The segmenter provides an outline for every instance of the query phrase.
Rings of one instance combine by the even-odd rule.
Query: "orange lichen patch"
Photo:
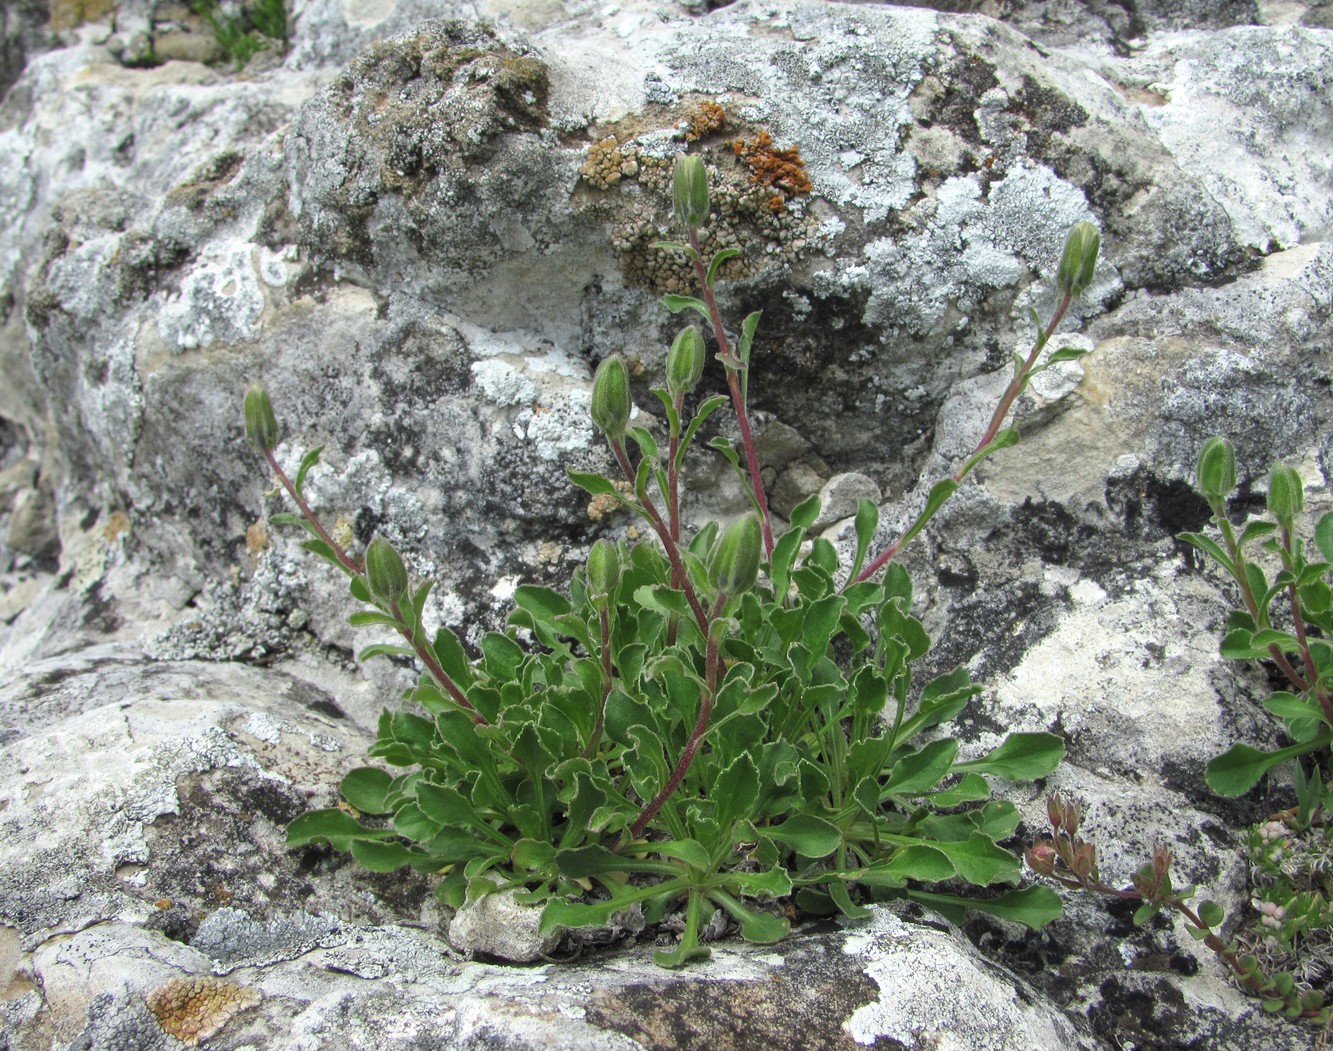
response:
[[[769,205],[777,212],[793,196],[810,192],[813,187],[807,175],[798,148],[778,149],[774,147],[772,136],[764,130],[754,138],[734,141],[731,145],[737,157],[743,161],[750,170],[752,182],[757,185],[767,186],[780,191],[782,204],[775,206],[771,197]]]
[[[260,1003],[259,991],[206,975],[172,979],[145,997],[146,1005],[164,1031],[188,1046],[195,1046],[214,1035],[236,1014]]]
[[[725,123],[726,115],[722,106],[716,102],[704,100],[698,103],[688,110],[680,126],[685,128],[685,136],[688,141],[696,141],[721,129]]]

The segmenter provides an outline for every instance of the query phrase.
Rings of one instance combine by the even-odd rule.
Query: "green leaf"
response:
[[[1087,355],[1090,351],[1088,350],[1070,347],[1064,347],[1053,352],[1046,360],[1044,365],[1048,367],[1061,362],[1078,360]]]
[[[1328,720],[1325,716],[1321,705],[1312,699],[1285,692],[1278,692],[1271,695],[1263,702],[1266,709],[1284,720],[1313,719],[1327,724]]]
[[[1210,761],[1205,771],[1205,779],[1210,788],[1219,795],[1226,797],[1240,796],[1254,787],[1268,770],[1286,760],[1328,744],[1331,732],[1326,730],[1316,739],[1271,752],[1263,751],[1242,743],[1235,744],[1226,752]]]
[[[812,815],[796,814],[781,825],[762,829],[761,834],[780,843],[806,858],[815,859],[826,857],[834,852],[842,844],[842,833],[835,825],[824,819]]]
[[[691,296],[669,294],[663,296],[660,301],[665,308],[672,313],[678,313],[686,309],[694,310],[711,323],[711,316],[707,306],[703,301]]]
[[[782,898],[790,894],[793,888],[791,878],[785,869],[779,865],[762,871],[752,872],[735,870],[725,873],[725,885],[739,890],[747,896],[752,897]]]
[[[808,496],[791,511],[790,522],[792,529],[808,529],[813,525],[821,510],[821,505],[818,494]]]
[[[514,599],[517,606],[529,612],[539,623],[553,625],[556,617],[569,613],[571,609],[570,603],[564,596],[549,588],[533,585],[521,585],[515,590]]]
[[[909,879],[924,882],[940,882],[955,876],[956,868],[947,855],[934,846],[926,844],[913,844],[898,848],[889,861],[879,863],[851,873],[849,878],[867,885],[895,888],[902,887]]]
[[[318,464],[324,446],[318,446],[307,452],[301,461],[293,481],[293,486],[298,495],[303,495],[303,487],[305,479],[310,470]]]
[[[1196,547],[1208,554],[1213,560],[1230,574],[1235,575],[1235,566],[1228,554],[1217,542],[1202,534],[1191,532],[1185,532],[1178,535],[1179,539]]]
[[[723,264],[730,259],[740,255],[740,249],[726,248],[715,253],[711,260],[707,271],[706,282],[710,287],[714,284],[718,272]]]
[[[953,494],[958,489],[958,483],[951,478],[936,483],[931,489],[927,499],[925,507],[899,542],[900,548],[905,546],[911,540],[924,528],[943,505]]]
[[[475,678],[475,674],[466,652],[457,636],[448,627],[441,627],[437,632],[433,643],[432,650],[441,668],[455,684],[464,689],[471,685]]]
[[[1132,923],[1136,926],[1141,926],[1153,917],[1160,911],[1162,906],[1158,903],[1148,902],[1139,907],[1134,913],[1132,917]]]
[[[1062,915],[1062,903],[1059,895],[1049,887],[1039,885],[1007,892],[994,898],[969,898],[912,890],[907,892],[908,898],[936,908],[943,906],[960,906],[974,911],[987,913],[1038,930]]]
[[[1010,780],[1032,780],[1049,774],[1057,767],[1065,751],[1064,741],[1059,736],[1044,732],[1031,733],[1012,733],[995,749],[986,756],[954,765],[953,772],[970,771],[995,775]]]
[[[360,627],[374,625],[397,627],[398,622],[396,618],[380,612],[362,611],[349,615],[348,622],[352,627]]]
[[[613,483],[610,479],[600,473],[580,471],[569,467],[566,472],[572,483],[594,496],[603,495],[613,496],[623,503],[627,502],[627,498]]]
[[[738,757],[719,774],[709,791],[714,803],[713,817],[719,824],[725,834],[729,836],[733,826],[739,819],[749,816],[759,795],[760,788],[757,766],[747,753]]]
[[[953,738],[943,738],[928,744],[918,751],[906,755],[895,764],[888,782],[882,787],[882,796],[897,795],[914,795],[928,791],[949,773],[958,749],[958,741]]]
[[[377,656],[396,657],[415,657],[415,651],[410,647],[392,644],[373,644],[362,649],[357,655],[356,659],[358,663],[364,663]]]
[[[937,842],[932,845],[946,854],[957,870],[958,876],[970,883],[982,886],[998,882],[1016,882],[1020,872],[1019,861],[1013,854],[998,845],[982,832],[975,832],[966,841],[950,842]]]
[[[1225,912],[1222,906],[1212,901],[1205,901],[1200,904],[1197,911],[1204,924],[1210,928],[1218,927],[1223,921],[1225,917]]]
[[[344,800],[361,812],[371,814],[383,814],[389,812],[385,802],[385,796],[393,781],[393,777],[383,769],[371,767],[357,767],[344,776],[340,785],[340,791]]]
[[[708,398],[701,403],[694,417],[687,426],[681,439],[677,455],[677,467],[682,466],[686,452],[695,437],[698,430],[712,414],[729,400],[726,396],[715,395]]]
[[[930,805],[936,809],[945,809],[966,803],[986,800],[990,798],[990,787],[985,778],[976,773],[966,773],[958,783],[950,788],[928,794]]]
[[[709,852],[701,843],[692,839],[674,841],[654,842],[649,845],[652,851],[665,857],[681,860],[694,868],[704,872],[710,871],[713,867]]]
[[[418,864],[428,860],[427,856],[417,851],[412,850],[398,842],[361,839],[354,839],[351,844],[351,852],[356,861],[371,872],[387,873],[396,871],[406,866]]]
[[[713,890],[708,896],[724,908],[739,924],[742,937],[749,942],[759,944],[773,944],[782,940],[790,931],[790,923],[784,918],[769,913],[748,909],[730,895],[720,890]]]
[[[1324,560],[1333,563],[1333,512],[1329,512],[1320,517],[1314,531],[1314,541]]]
[[[392,829],[375,830],[364,827],[344,810],[332,808],[311,811],[297,817],[287,826],[286,841],[288,847],[299,847],[314,843],[327,843],[336,850],[345,852],[350,850],[352,840],[377,837],[386,838],[395,835]]]
[[[698,254],[693,247],[685,243],[667,240],[661,240],[652,243],[649,247],[655,250],[661,250],[681,252],[696,258]]]
[[[873,910],[857,904],[852,901],[846,884],[839,880],[833,880],[825,883],[829,895],[839,912],[851,919],[863,919],[873,914]]]
[[[879,510],[876,504],[868,499],[861,499],[858,504],[854,525],[856,540],[856,550],[849,578],[855,580],[860,572],[879,521]]]

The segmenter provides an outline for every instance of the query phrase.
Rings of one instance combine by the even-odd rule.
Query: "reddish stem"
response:
[[[272,450],[264,450],[264,455],[275,474],[306,520],[316,532],[320,539],[328,545],[342,566],[353,576],[359,575],[362,571],[361,567],[330,535],[279,464]]]
[[[1014,402],[1021,392],[1043,348],[1053,335],[1073,301],[1073,294],[1067,293],[1063,298],[1048,325],[1035,342],[1023,366],[1010,382],[996,409],[984,434],[964,463],[952,475],[954,482],[961,482],[965,476],[967,462],[993,441],[1000,430]],[[867,580],[898,554],[907,538],[905,533],[867,565],[855,579],[856,583]]]
[[[707,636],[708,628],[708,619],[689,580],[677,545],[672,537],[669,528],[645,491],[641,498],[642,505],[650,518],[666,553],[672,570],[673,580],[678,580],[702,632]],[[617,461],[630,484],[635,485],[636,475],[631,465],[622,439],[608,439]]]
[[[774,542],[767,499],[759,468],[756,451],[751,432],[746,404],[740,381],[739,368],[746,367],[735,355],[730,345],[713,290],[707,279],[707,270],[703,261],[697,229],[692,227],[688,231],[689,243],[694,251],[693,262],[703,293],[719,350],[718,356],[726,369],[730,394],[740,430],[753,492],[759,510],[766,555],[771,562]]]

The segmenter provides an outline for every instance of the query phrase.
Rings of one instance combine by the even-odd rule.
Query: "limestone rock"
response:
[[[644,426],[654,426],[648,388],[679,325],[655,301],[683,273],[650,244],[669,234],[668,159],[688,142],[712,165],[719,208],[708,236],[745,250],[718,286],[728,319],[763,310],[751,378],[758,449],[780,513],[824,488],[831,520],[879,498],[884,544],[909,525],[934,483],[970,453],[1007,381],[1011,353],[1031,346],[1030,309],[1049,315],[1061,238],[1074,220],[1094,219],[1104,232],[1098,273],[1056,342],[1093,352],[1046,374],[1014,407],[1023,443],[985,463],[904,558],[936,643],[931,671],[966,664],[987,691],[952,728],[975,755],[1011,729],[1061,729],[1070,757],[1048,784],[1084,800],[1106,873],[1125,879],[1157,840],[1175,849],[1180,876],[1243,911],[1248,886],[1237,836],[1263,802],[1216,800],[1201,783],[1205,761],[1233,741],[1274,742],[1260,670],[1222,662],[1215,648],[1230,596],[1173,538],[1208,518],[1188,479],[1201,442],[1218,431],[1235,440],[1246,495],[1279,459],[1299,465],[1314,514],[1327,510],[1333,446],[1327,365],[1332,299],[1327,5],[1298,2],[992,3],[556,3],[312,0],[291,23],[291,47],[240,72],[170,44],[172,9],[146,0],[60,7],[94,20],[50,35],[45,6],[18,0],[0,32],[0,453],[0,1042],[11,1046],[256,1047],[735,1047],[1295,1048],[1310,1041],[1225,985],[1215,962],[1166,919],[1135,930],[1116,909],[1078,900],[1041,936],[973,920],[965,933],[911,909],[878,910],[868,923],[800,932],[775,949],[720,943],[713,962],[676,976],[654,969],[641,931],[574,963],[513,970],[458,960],[442,931],[451,918],[460,947],[504,955],[438,906],[425,876],[373,877],[321,848],[284,849],[282,825],[309,806],[326,805],[413,673],[389,664],[356,669],[346,587],[264,519],[283,506],[241,436],[242,391],[262,380],[279,410],[283,465],[325,446],[307,494],[354,548],[380,532],[406,553],[412,574],[441,581],[426,616],[470,640],[503,621],[519,581],[560,585],[592,539],[632,528],[570,491],[564,469],[609,466],[586,417],[591,373],[608,353],[627,357]],[[739,513],[745,499],[727,464],[701,463],[691,473],[693,521]],[[801,180],[761,186],[743,154],[799,148]],[[1044,810],[1034,789],[1016,798],[1034,833]]]

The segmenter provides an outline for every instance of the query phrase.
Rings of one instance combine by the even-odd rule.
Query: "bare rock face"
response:
[[[1245,494],[1280,460],[1299,467],[1314,515],[1328,509],[1333,457],[1328,361],[1333,295],[1332,38],[1318,3],[819,3],[465,3],[315,0],[289,12],[290,42],[245,66],[199,64],[188,10],[133,0],[115,10],[16,4],[1,26],[0,237],[0,1047],[514,1047],[1297,1048],[1310,1034],[1264,1016],[1178,928],[1079,900],[1043,935],[886,908],[864,923],[803,931],[774,949],[718,942],[713,962],[678,975],[657,970],[633,930],[571,964],[545,960],[571,948],[514,935],[499,898],[482,915],[451,917],[421,875],[374,876],[321,849],[285,850],[282,826],[309,807],[334,804],[340,774],[361,762],[379,711],[412,681],[404,667],[357,668],[344,588],[265,518],[280,507],[240,430],[243,389],[263,381],[281,418],[283,464],[325,446],[307,495],[354,547],[381,532],[409,553],[412,572],[441,581],[427,615],[470,639],[502,622],[520,580],[560,585],[596,536],[627,536],[631,523],[571,489],[564,470],[608,463],[587,416],[592,369],[611,352],[630,360],[641,417],[677,323],[656,301],[689,277],[651,243],[671,235],[670,159],[687,144],[710,164],[717,203],[708,246],[740,248],[719,286],[728,319],[763,310],[751,383],[762,463],[781,513],[818,491],[848,515],[861,495],[879,499],[887,540],[977,441],[1039,312],[1049,313],[1064,231],[1087,218],[1103,230],[1103,260],[1063,339],[1092,354],[1044,374],[1014,408],[1023,443],[986,464],[907,555],[940,672],[965,663],[988,690],[951,729],[977,754],[1011,729],[1062,731],[1070,757],[1045,785],[1084,799],[1107,877],[1125,880],[1158,841],[1172,846],[1180,875],[1235,909],[1248,907],[1239,831],[1265,804],[1212,797],[1202,766],[1232,742],[1275,743],[1261,670],[1221,662],[1216,643],[1231,599],[1174,538],[1209,516],[1188,482],[1201,443],[1216,432],[1235,441]],[[699,462],[689,480],[695,522],[745,506],[727,466]],[[1045,811],[1034,790],[1016,798],[1035,834]],[[527,955],[536,966],[513,971],[467,955]]]

